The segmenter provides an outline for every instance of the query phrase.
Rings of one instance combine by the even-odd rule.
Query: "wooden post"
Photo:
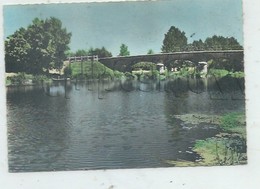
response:
[[[81,57],[81,76],[83,79],[83,59],[81,55],[80,59]]]

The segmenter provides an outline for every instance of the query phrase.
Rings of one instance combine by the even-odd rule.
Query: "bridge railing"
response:
[[[68,60],[71,64],[71,62],[75,62],[90,61],[98,61],[99,59],[98,55],[94,55],[90,56],[75,56],[69,57],[65,60]]]

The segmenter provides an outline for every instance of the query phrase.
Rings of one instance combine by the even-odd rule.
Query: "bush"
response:
[[[6,80],[6,85],[31,85],[37,83],[39,83],[45,81],[45,82],[50,80],[49,79],[46,75],[36,75],[26,74],[22,72],[20,72],[12,76],[7,77]]]
[[[238,72],[231,73],[231,77],[238,78],[243,78],[245,76],[244,72],[240,72],[242,71]]]
[[[18,74],[13,76],[7,77],[7,81],[8,79],[11,83],[12,84],[18,85],[16,84],[20,85],[24,83],[25,83],[26,79],[26,74],[23,72],[18,72],[20,73],[16,73]]]
[[[222,69],[210,69],[209,71],[209,75],[212,75],[216,77],[223,77],[229,74],[229,71]]]
[[[233,128],[238,127],[239,127],[243,126],[244,118],[244,114],[239,113],[235,112],[234,112],[223,116],[221,119],[221,127],[225,129]]]
[[[123,73],[118,71],[114,71],[114,77],[116,78],[120,78],[124,76],[124,74]]]

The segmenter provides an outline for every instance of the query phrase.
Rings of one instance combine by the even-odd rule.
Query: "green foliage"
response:
[[[121,44],[120,49],[119,57],[120,56],[129,56],[130,54],[130,52],[128,50],[128,46],[124,45],[126,44]]]
[[[225,130],[215,136],[204,140],[196,140],[194,147],[191,149],[202,157],[200,159],[194,162],[188,161],[176,160],[178,161],[169,160],[165,161],[168,163],[177,166],[193,166],[204,165],[208,166],[215,165],[229,165],[244,164],[247,162],[246,151],[246,134],[245,113],[232,112],[223,116],[209,115],[199,115],[190,114],[174,116],[188,124],[196,125],[200,125],[200,123],[205,123],[216,124]]]
[[[181,31],[177,28],[173,26],[171,26],[171,27],[167,33],[166,33],[164,38],[162,47],[161,49],[163,53],[174,52],[180,51],[184,51],[187,45],[187,37],[185,36],[185,32]]]
[[[168,72],[168,77],[182,77],[193,76],[201,73],[198,71],[196,71],[195,64],[190,61],[186,60],[176,60],[174,61],[170,61],[166,63]],[[170,71],[173,68],[178,70],[173,72]]]
[[[151,49],[149,49],[147,53],[149,55],[154,54],[154,51]]]
[[[119,72],[115,72],[109,68],[100,63],[100,62],[95,61],[94,60],[93,65],[91,61],[84,61],[83,63],[82,61],[82,66],[83,70],[81,70],[81,63],[79,62],[72,63],[71,66],[72,74],[71,74],[73,78],[77,77],[81,77],[84,76],[84,78],[89,79],[96,79],[101,78],[103,79],[108,78],[110,79],[116,77],[121,77],[123,73]]]
[[[38,83],[45,81],[45,82],[49,81],[49,78],[45,75],[37,75],[27,74],[23,72],[18,72],[18,73],[12,76],[8,76],[7,79],[8,82],[7,85],[30,85]]]
[[[230,73],[231,77],[238,78],[244,78],[245,76],[244,72],[232,72],[234,73]]]
[[[7,80],[11,81],[11,84],[16,85],[23,85],[21,84],[25,83],[26,79],[25,73],[23,72],[19,72],[18,74],[13,76],[7,77]]]
[[[68,51],[66,53],[66,57],[81,56],[87,56],[98,55],[99,58],[110,57],[112,57],[112,53],[108,51],[105,47],[101,47],[103,48],[94,48],[96,49],[91,48],[88,50],[80,49],[75,52],[75,53]]]
[[[197,140],[193,149],[193,150],[201,155],[203,159],[199,164],[202,165],[228,165],[245,164],[246,162],[246,152],[241,151],[242,148],[245,148],[245,144],[243,139],[241,138],[232,138],[232,136],[228,137],[230,138],[219,138],[215,137],[213,138],[209,138],[205,140]]]
[[[245,114],[243,113],[235,112],[224,115],[220,119],[220,127],[224,129],[226,131],[230,132],[235,133],[241,137],[242,138],[246,138],[246,121]]]
[[[112,57],[112,53],[108,51],[105,47],[100,48],[102,49],[98,48],[94,48],[96,49],[91,48],[89,49],[88,54],[89,55],[98,55],[99,58],[110,57]]]
[[[204,46],[206,50],[242,50],[243,48],[234,37],[226,37],[214,35],[215,36],[209,37],[207,38],[204,43]]]
[[[205,50],[205,46],[202,40],[201,39],[197,41],[195,41],[197,40],[193,41],[192,45],[193,49],[191,50],[198,51]]]
[[[72,57],[75,56],[75,53],[69,50],[67,50],[66,52],[65,50],[65,55],[68,59],[68,57]]]
[[[5,53],[6,71],[9,72],[18,72],[18,71],[22,72],[26,71],[26,66],[27,68],[26,62],[28,61],[28,57],[27,55],[31,47],[30,45],[25,38],[25,36],[26,30],[23,28],[18,29],[13,35],[9,36],[5,42]]]
[[[191,75],[191,74],[188,67],[184,67],[180,69],[179,74],[184,77],[186,77],[190,75]]]
[[[87,51],[83,49],[80,49],[76,51],[75,56],[87,56],[88,54],[88,52]]]
[[[229,71],[222,69],[210,69],[208,73],[209,75],[213,75],[213,76],[221,78],[219,77],[223,77],[229,74]]]
[[[141,62],[134,64],[132,67],[133,71],[131,72],[139,78],[143,77],[141,76],[147,77],[151,79],[154,78],[152,79],[158,78],[156,77],[160,74],[159,73],[156,69],[156,64],[152,62]]]
[[[234,37],[226,37],[214,35],[214,36],[206,38],[207,39],[203,42],[201,39],[193,41],[193,43],[188,45],[187,48],[190,51],[194,51],[213,50],[242,50],[243,48]]]
[[[244,116],[245,115],[240,113],[234,112],[223,116],[221,119],[221,127],[225,129],[233,128],[238,127],[240,127],[244,125],[245,123]]]
[[[126,72],[124,73],[125,77],[134,77],[132,73],[128,72]]]
[[[124,73],[118,71],[114,71],[114,77],[116,78],[120,78],[124,76]]]
[[[42,74],[49,70],[54,68],[58,69],[62,67],[63,61],[66,57],[65,52],[69,49],[68,44],[70,43],[71,33],[68,33],[64,27],[63,29],[61,21],[56,18],[51,17],[50,19],[42,20],[35,18],[32,23],[26,28],[21,28],[12,35],[7,38],[5,42],[5,52],[6,72],[23,72],[35,74]]]

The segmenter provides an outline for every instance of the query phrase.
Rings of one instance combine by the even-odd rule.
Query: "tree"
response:
[[[69,49],[68,44],[70,43],[71,33],[68,33],[65,28],[62,28],[62,22],[56,18],[52,17],[50,19],[42,20],[35,18],[32,23],[32,24],[27,27],[27,29],[22,28],[15,32],[13,35],[9,36],[5,42],[6,66],[6,71],[25,72],[29,73],[36,74],[48,73],[49,69],[54,69],[52,68],[60,69],[63,63],[63,61],[66,57],[65,52]]]
[[[76,51],[75,56],[87,56],[88,55],[88,51],[87,51],[83,49],[80,49]]]
[[[89,55],[98,55],[99,58],[108,57],[112,57],[112,53],[105,49],[107,48],[103,47],[101,49],[99,48],[95,48],[97,49],[90,48],[88,52]]]
[[[65,52],[65,54],[67,58],[70,57],[74,57],[75,55],[75,53],[69,50]]]
[[[154,54],[154,51],[151,49],[149,49],[147,53],[149,55],[150,54]]]
[[[215,36],[209,37],[205,40],[204,45],[207,50],[242,50],[243,48],[234,37],[226,37],[214,35]]]
[[[194,51],[200,51],[205,50],[204,44],[202,40],[200,38],[197,42],[196,39],[194,42],[193,40],[192,46]]]
[[[173,26],[171,26],[171,27],[165,35],[163,42],[162,48],[161,49],[163,53],[174,52],[179,51],[184,51],[187,45],[187,37],[185,36],[185,32],[181,31],[177,28]]]
[[[19,72],[17,71],[24,72],[26,69],[26,63],[28,60],[27,54],[30,48],[30,46],[24,37],[24,35],[26,31],[24,28],[21,28],[15,32],[12,36],[9,36],[5,42],[5,53],[6,71],[9,72]]]
[[[120,47],[120,51],[119,56],[129,56],[130,54],[130,52],[128,50],[128,46],[127,46],[124,44],[123,43]]]

